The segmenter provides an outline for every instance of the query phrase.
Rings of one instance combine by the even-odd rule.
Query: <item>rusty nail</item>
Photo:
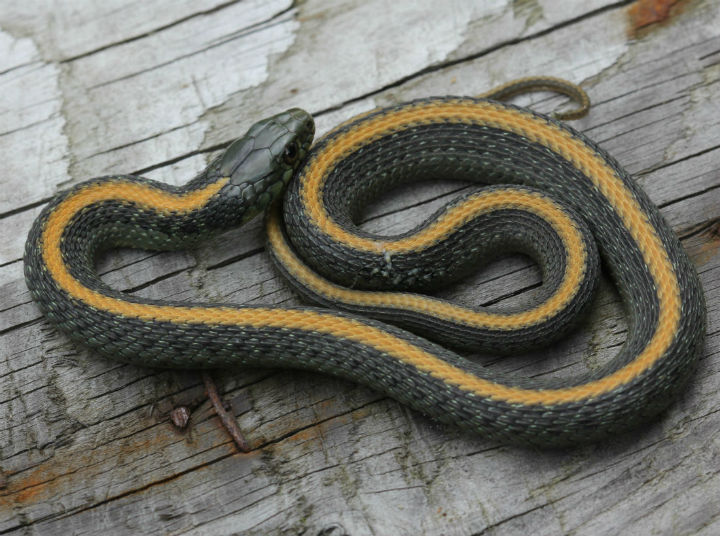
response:
[[[238,447],[241,452],[250,452],[250,448],[241,431],[233,415],[226,410],[223,402],[218,393],[217,388],[212,378],[209,373],[203,372],[202,376],[208,396],[217,414],[227,431]]]

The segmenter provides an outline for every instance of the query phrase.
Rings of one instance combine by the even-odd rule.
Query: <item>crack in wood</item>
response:
[[[148,31],[141,34],[135,35],[76,55],[60,60],[59,63],[70,63],[93,55],[111,48],[133,42],[158,33],[198,17],[210,15],[216,13],[243,0],[231,0],[207,10],[199,11]]]

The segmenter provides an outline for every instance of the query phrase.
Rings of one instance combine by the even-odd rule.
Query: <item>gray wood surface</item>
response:
[[[24,0],[0,2],[0,221],[0,534],[292,534],[319,535],[695,534],[720,535],[720,254],[720,6],[712,0],[680,1],[663,21],[648,25],[647,2],[524,0],[470,1],[290,0],[112,2]],[[320,132],[360,111],[430,94],[475,94],[518,76],[550,73],[583,84],[594,102],[588,117],[572,123],[617,157],[660,207],[696,263],[705,289],[710,317],[706,350],[690,389],[662,418],[636,431],[588,447],[548,452],[507,447],[436,424],[371,390],[316,374],[263,370],[233,370],[215,374],[254,450],[240,455],[209,408],[199,373],[149,370],[109,362],[76,347],[46,324],[30,299],[22,277],[22,249],[29,226],[48,199],[60,189],[100,174],[135,172],[179,185],[201,169],[218,146],[242,134],[254,120],[291,106],[301,106],[316,115]],[[101,269],[107,282],[130,293],[161,298],[244,303],[298,303],[298,299],[275,273],[263,249],[262,228],[258,220],[192,251],[164,254],[122,250],[101,260]],[[626,333],[622,309],[612,286],[604,282],[589,320],[567,340],[547,350],[511,358],[480,357],[491,367],[534,375],[568,375],[592,369],[616,352]],[[520,256],[500,261],[442,294],[470,304],[518,303],[529,298],[540,277],[535,267]],[[365,216],[367,229],[388,233],[403,231],[454,196],[464,185],[444,183],[408,187],[373,206]],[[562,98],[540,93],[516,101],[547,112],[566,105]],[[182,404],[193,409],[189,429],[179,433],[169,422],[168,411]]]

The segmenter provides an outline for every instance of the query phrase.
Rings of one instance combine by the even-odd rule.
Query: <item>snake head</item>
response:
[[[301,164],[308,152],[315,132],[314,122],[310,114],[299,108],[294,108],[258,122],[251,127],[245,136],[233,142],[219,159],[218,172],[224,177],[229,177],[230,182],[228,186],[232,196],[237,198],[243,213],[242,220],[247,221],[267,208],[273,200],[279,197],[295,171]]]

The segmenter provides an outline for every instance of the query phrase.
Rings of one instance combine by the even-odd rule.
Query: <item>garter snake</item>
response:
[[[58,194],[36,219],[27,241],[24,266],[28,288],[50,321],[70,337],[113,359],[149,366],[186,368],[260,366],[311,369],[362,382],[437,419],[506,442],[551,446],[595,440],[640,423],[666,407],[688,378],[702,348],[705,329],[704,297],[694,267],[655,206],[613,158],[577,131],[549,117],[487,98],[431,97],[374,110],[339,125],[310,148],[315,129],[310,115],[296,108],[257,123],[193,180],[179,189],[131,175],[96,178]],[[269,250],[279,270],[304,297],[325,307],[283,307],[163,302],[125,294],[107,286],[96,273],[93,261],[100,250],[121,245],[162,250],[188,247],[210,234],[241,224],[271,206],[266,219]],[[546,343],[565,331],[564,325],[588,308],[600,256],[622,296],[628,318],[627,339],[615,358],[595,372],[568,380],[530,379],[493,371],[450,350],[451,346],[506,352]],[[489,258],[506,251],[526,252],[540,264],[544,281],[537,302],[522,310],[471,309],[415,292],[453,282]],[[376,236],[357,227],[359,213],[371,199],[404,182],[439,178],[478,182],[490,186],[460,197],[416,229],[395,237]],[[558,85],[555,79],[534,79],[540,86]],[[443,346],[413,333],[438,337]]]

